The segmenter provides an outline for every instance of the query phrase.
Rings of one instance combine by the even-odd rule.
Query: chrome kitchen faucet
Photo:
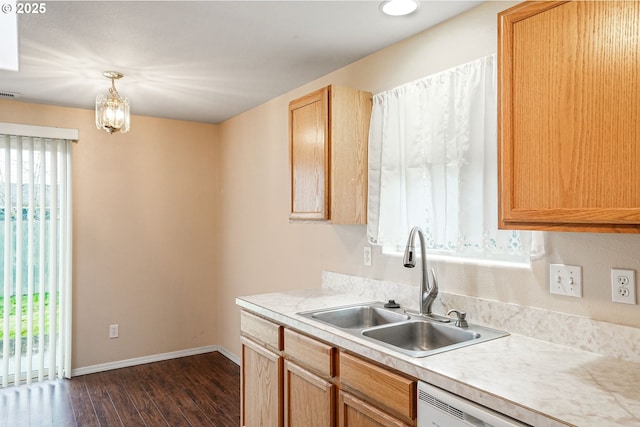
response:
[[[420,283],[419,308],[418,315],[442,322],[446,323],[451,321],[448,317],[439,316],[432,313],[432,305],[438,294],[438,287],[436,275],[434,269],[431,269],[432,281],[430,285],[427,272],[427,259],[424,234],[420,228],[416,226],[411,229],[405,250],[403,261],[404,267],[409,268],[414,268],[416,264],[415,257],[415,236],[418,235],[420,243],[421,257],[421,279]]]

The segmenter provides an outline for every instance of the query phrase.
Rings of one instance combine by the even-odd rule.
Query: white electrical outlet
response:
[[[118,338],[119,334],[119,326],[118,324],[114,324],[109,326],[109,337],[110,339],[114,338]]]
[[[636,304],[635,277],[635,270],[613,268],[611,271],[612,302],[631,304]]]
[[[372,249],[369,245],[364,247],[363,256],[363,264],[366,266],[371,266],[372,264]]]
[[[581,266],[558,264],[550,264],[549,287],[551,293],[556,294],[577,297],[582,297],[582,277]]]

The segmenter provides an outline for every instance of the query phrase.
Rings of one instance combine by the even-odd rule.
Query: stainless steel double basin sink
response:
[[[467,327],[457,327],[454,322],[444,323],[418,315],[408,314],[401,309],[384,308],[384,304],[380,302],[369,303],[297,313],[303,317],[326,324],[388,348],[413,357],[422,357],[479,343],[510,335],[506,332],[471,324]]]

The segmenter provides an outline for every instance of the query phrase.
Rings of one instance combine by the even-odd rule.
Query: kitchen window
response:
[[[495,54],[471,62],[378,94],[374,96],[369,138],[368,239],[371,244],[382,246],[384,253],[403,252],[410,229],[417,225],[424,229],[428,253],[466,259],[501,261],[529,264],[531,258],[544,254],[544,243],[540,233],[497,230],[497,99]]]

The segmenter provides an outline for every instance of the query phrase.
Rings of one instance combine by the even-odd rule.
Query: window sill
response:
[[[427,251],[428,260],[433,261],[456,264],[473,265],[488,267],[492,267],[531,270],[532,265],[532,261],[518,261],[495,259],[478,258],[470,256],[460,256],[437,253]],[[394,257],[402,258],[404,254],[402,252],[387,248],[382,247],[382,254]]]

